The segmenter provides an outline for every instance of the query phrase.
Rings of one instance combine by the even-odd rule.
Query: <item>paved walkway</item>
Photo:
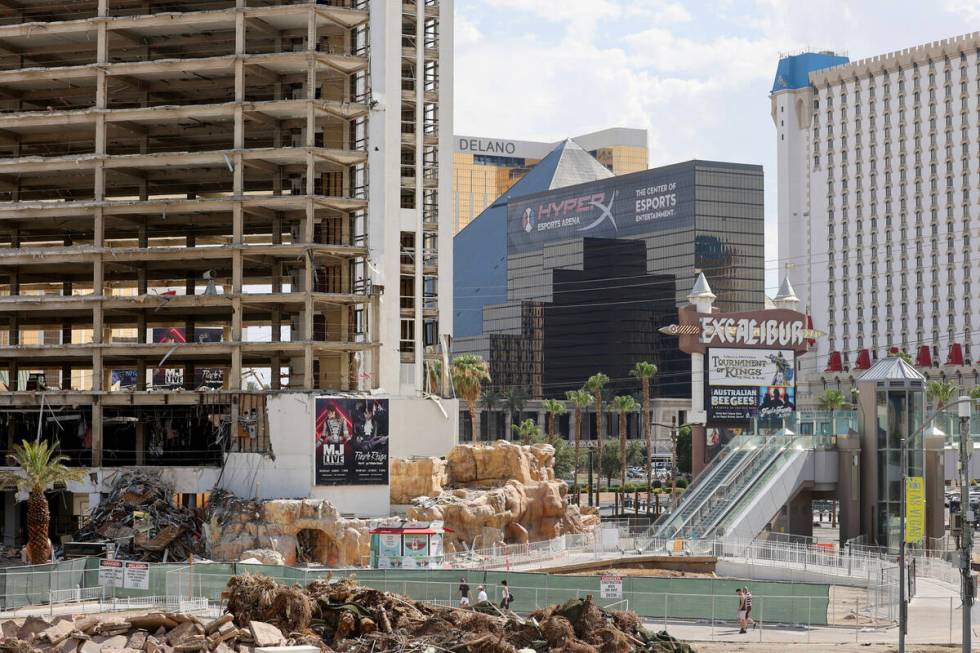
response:
[[[686,641],[703,642],[772,642],[826,644],[898,644],[898,626],[853,628],[828,626],[802,627],[759,625],[745,634],[740,634],[735,623],[690,623],[668,622],[667,629],[672,635]],[[938,581],[919,578],[917,597],[910,602],[908,634],[905,641],[910,644],[959,644],[961,640],[961,614],[959,596],[956,589]],[[975,605],[972,614],[974,643],[980,641],[980,605]],[[647,627],[658,631],[664,628],[664,621],[646,621]]]

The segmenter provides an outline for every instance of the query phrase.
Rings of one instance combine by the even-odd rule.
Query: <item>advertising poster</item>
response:
[[[738,349],[734,348],[710,348],[706,356],[706,374],[707,382],[705,393],[709,425],[728,425],[747,422],[755,418],[765,419],[784,417],[795,410],[795,356],[793,350]]]
[[[579,237],[626,237],[666,229],[674,229],[693,226],[695,181],[693,168],[673,171],[645,171],[572,186],[511,200],[508,205],[508,252],[530,251],[544,242]]]
[[[760,387],[757,389],[758,417],[763,418],[781,417],[787,415],[795,410],[795,387],[769,386],[767,387]]]
[[[726,421],[747,421],[755,417],[758,404],[758,389],[754,387],[742,386],[708,386],[707,393],[707,407],[709,420]]]
[[[715,425],[708,425],[705,429],[706,440],[705,453],[705,463],[709,463],[720,451],[723,447],[729,443],[732,439],[745,433],[747,429],[747,425],[727,425],[723,426]]]
[[[906,477],[906,516],[905,543],[920,544],[925,538],[925,517],[926,507],[924,477],[920,476]]]
[[[710,348],[707,355],[708,373],[708,384],[714,386],[795,386],[794,354],[793,350],[775,350]]]
[[[389,423],[388,400],[320,397],[315,400],[315,421],[313,434],[315,445],[315,485],[382,485],[388,483],[389,456],[388,451]]]
[[[222,389],[224,382],[224,370],[220,368],[195,368],[194,388],[205,386],[214,389]],[[166,386],[171,387],[184,386],[183,369],[179,368],[163,368],[154,370],[152,379],[154,386]],[[187,342],[185,329],[180,327],[152,328],[153,343],[171,343],[178,344]],[[223,336],[223,329],[219,327],[196,327],[194,331],[194,342],[201,343],[221,343]]]
[[[384,558],[393,558],[401,556],[401,536],[398,534],[379,534],[379,557]]]
[[[404,553],[405,557],[420,558],[424,558],[429,556],[429,550],[428,541],[429,535],[425,534],[404,534],[403,539]]]

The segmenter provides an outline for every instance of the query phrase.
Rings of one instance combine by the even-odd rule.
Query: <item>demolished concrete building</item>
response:
[[[200,506],[206,493],[219,486],[244,497],[329,499],[341,512],[373,516],[388,514],[387,471],[359,479],[350,458],[363,456],[379,468],[382,455],[444,455],[456,440],[456,401],[422,398],[443,393],[446,337],[451,334],[451,261],[452,0],[167,0],[16,0],[0,11],[0,385],[0,440],[6,448],[30,435],[58,441],[73,465],[90,470],[86,480],[59,489],[51,502],[55,534],[73,531],[121,467],[160,466],[185,505]],[[13,490],[1,502],[4,544],[16,544],[22,535]],[[392,432],[379,433],[375,414],[383,409]],[[342,397],[349,404],[318,405],[321,396]]]

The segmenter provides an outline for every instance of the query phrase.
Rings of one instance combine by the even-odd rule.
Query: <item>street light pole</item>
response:
[[[971,628],[972,606],[974,602],[974,594],[972,570],[971,566],[973,517],[969,501],[969,488],[970,476],[969,463],[973,446],[969,431],[972,399],[962,396],[958,398],[959,405],[958,409],[960,437],[959,449],[961,497],[960,504],[961,526],[960,557],[962,613],[962,649],[965,653],[971,650]]]
[[[908,438],[903,436],[901,440],[901,499],[900,503],[899,572],[900,593],[899,618],[899,636],[898,653],[905,653],[905,640],[907,632],[907,609],[906,586],[906,547],[905,543],[906,517],[906,481],[908,470],[907,456],[908,452]]]

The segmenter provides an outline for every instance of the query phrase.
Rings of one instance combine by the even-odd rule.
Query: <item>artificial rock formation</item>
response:
[[[332,566],[364,565],[370,556],[370,530],[383,525],[397,525],[401,521],[397,518],[369,520],[342,517],[330,501],[316,499],[252,501],[243,500],[226,493],[215,493],[209,502],[207,527],[211,558],[232,561],[253,557],[256,549],[270,549],[280,554],[285,563],[291,565],[300,562],[314,562]]]
[[[521,445],[505,441],[498,441],[488,445],[460,445],[453,448],[446,457],[447,486],[438,489],[425,478],[426,487],[436,491],[413,497],[413,506],[408,512],[408,519],[422,521],[442,520],[452,533],[447,533],[447,548],[487,547],[497,542],[524,542],[550,539],[564,534],[591,532],[599,523],[598,514],[566,503],[567,484],[554,478],[554,448],[549,444]],[[407,503],[408,496],[395,497],[394,487],[409,488],[411,483],[398,480],[399,474],[411,474],[418,468],[437,468],[436,459],[404,461],[402,466],[392,466],[393,502]]]
[[[415,498],[421,496],[435,496],[441,493],[448,481],[447,466],[447,459],[432,457],[423,457],[408,459],[392,458],[390,468],[390,491],[391,503],[396,505],[409,504]]]

